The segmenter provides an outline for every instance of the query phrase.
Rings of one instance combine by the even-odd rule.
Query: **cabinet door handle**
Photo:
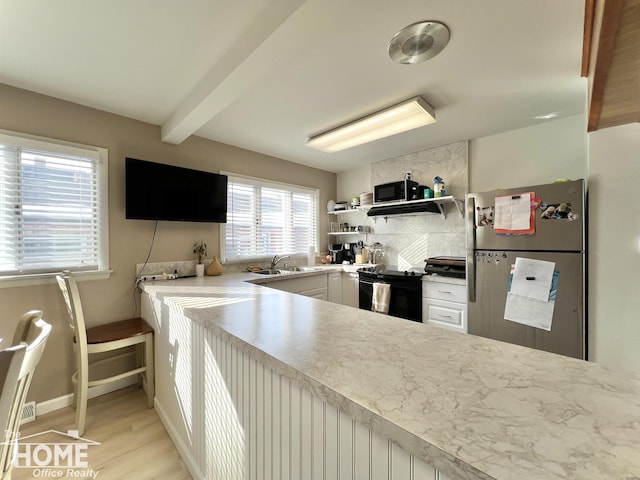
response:
[[[453,292],[449,291],[438,290],[439,293],[452,294],[452,293]]]
[[[440,315],[441,317],[446,318],[454,318],[450,315]]]

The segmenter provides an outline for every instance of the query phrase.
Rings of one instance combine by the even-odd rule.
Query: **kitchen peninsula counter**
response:
[[[398,446],[416,460],[409,478],[435,478],[417,475],[417,460],[438,470],[448,479],[630,479],[640,477],[640,379],[592,363],[442,329],[246,283],[259,278],[257,274],[237,273],[219,276],[143,283],[143,314],[156,328],[157,397],[156,407],[171,435],[195,477],[216,477],[205,469],[214,462],[205,459],[211,447],[189,445],[187,441],[209,416],[222,417],[219,399],[214,405],[207,387],[212,382],[209,361],[198,375],[186,370],[185,362],[176,361],[177,355],[205,356],[210,349],[220,370],[226,371],[250,358],[261,366],[246,386],[256,383],[260,392],[272,391],[272,383],[254,381],[264,368],[289,379],[303,390],[354,419],[353,445],[361,425]],[[254,466],[223,474],[228,478],[286,478],[262,452],[266,447],[252,436],[243,452],[258,450]],[[254,407],[242,407],[243,388],[228,385],[234,405],[228,416],[251,424]],[[180,437],[181,425],[166,425],[174,406],[182,419],[194,417],[193,427],[184,419],[184,438]],[[270,440],[284,416],[262,422]],[[192,326],[212,335],[209,341],[187,336]],[[172,406],[167,398],[182,389],[189,394]],[[268,403],[258,400],[257,415],[268,409]],[[348,470],[354,471],[359,460],[353,447],[354,457]],[[296,468],[303,472],[304,452]],[[240,353],[227,353],[227,343]],[[194,399],[188,409],[183,402]],[[204,389],[201,400],[195,392]],[[318,434],[311,425],[310,436]],[[224,445],[235,443],[231,437]]]

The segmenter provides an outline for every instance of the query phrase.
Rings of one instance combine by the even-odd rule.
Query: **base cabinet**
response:
[[[423,281],[423,323],[448,329],[460,332],[467,333],[467,319],[466,286],[464,285],[433,281]]]
[[[267,287],[320,299],[324,300],[328,300],[327,287],[327,274],[322,274],[320,275],[316,275],[280,280],[274,280],[263,285]]]
[[[342,304],[348,306],[359,308],[358,285],[359,278],[357,273],[351,272],[343,272],[342,275]]]
[[[431,480],[445,477],[417,456],[409,453],[392,440],[360,423],[347,413],[267,365],[241,348],[186,317],[178,297],[161,301],[144,294],[142,300],[142,316],[154,327],[156,350],[156,410],[188,469],[193,479],[258,480],[308,480],[364,478],[378,480]]]
[[[296,291],[297,294],[305,296],[322,300],[328,300],[328,295],[327,288],[323,287],[319,288],[313,289],[297,292]]]
[[[327,276],[327,285],[328,301],[333,303],[342,304],[343,298],[343,272],[330,272]]]
[[[359,304],[358,289],[358,274],[354,272],[347,272],[337,271],[302,277],[283,279],[273,279],[263,285],[267,287],[320,299],[335,303],[357,308]]]

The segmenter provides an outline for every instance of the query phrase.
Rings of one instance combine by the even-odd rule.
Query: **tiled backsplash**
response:
[[[143,264],[136,264],[136,278],[138,278],[141,274],[148,275],[167,273],[173,273],[177,272],[179,277],[191,276],[195,276],[195,266],[197,262],[194,260],[189,260],[185,261],[180,261],[158,262]]]
[[[373,232],[366,237],[366,244],[381,243],[385,246],[385,263],[403,269],[411,267],[424,267],[424,261],[427,257],[444,255],[465,256],[465,227],[463,218],[454,204],[445,206],[446,219],[439,215],[431,215],[391,217],[385,222],[384,218],[378,218],[375,223],[363,213],[351,213],[347,221],[353,225],[370,225]],[[436,175],[442,177],[445,183],[446,194],[463,201],[468,189],[468,141],[461,141],[456,143],[377,162],[371,163],[371,183],[374,185],[404,179],[404,173],[410,171],[413,180],[433,188],[433,180]]]

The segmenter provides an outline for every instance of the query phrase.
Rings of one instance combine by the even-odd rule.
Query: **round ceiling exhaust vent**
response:
[[[425,21],[412,24],[404,28],[394,35],[389,44],[389,55],[391,59],[398,63],[405,64],[416,64],[427,60],[433,57],[443,50],[449,40],[450,35],[447,26],[442,23],[434,21]]]

